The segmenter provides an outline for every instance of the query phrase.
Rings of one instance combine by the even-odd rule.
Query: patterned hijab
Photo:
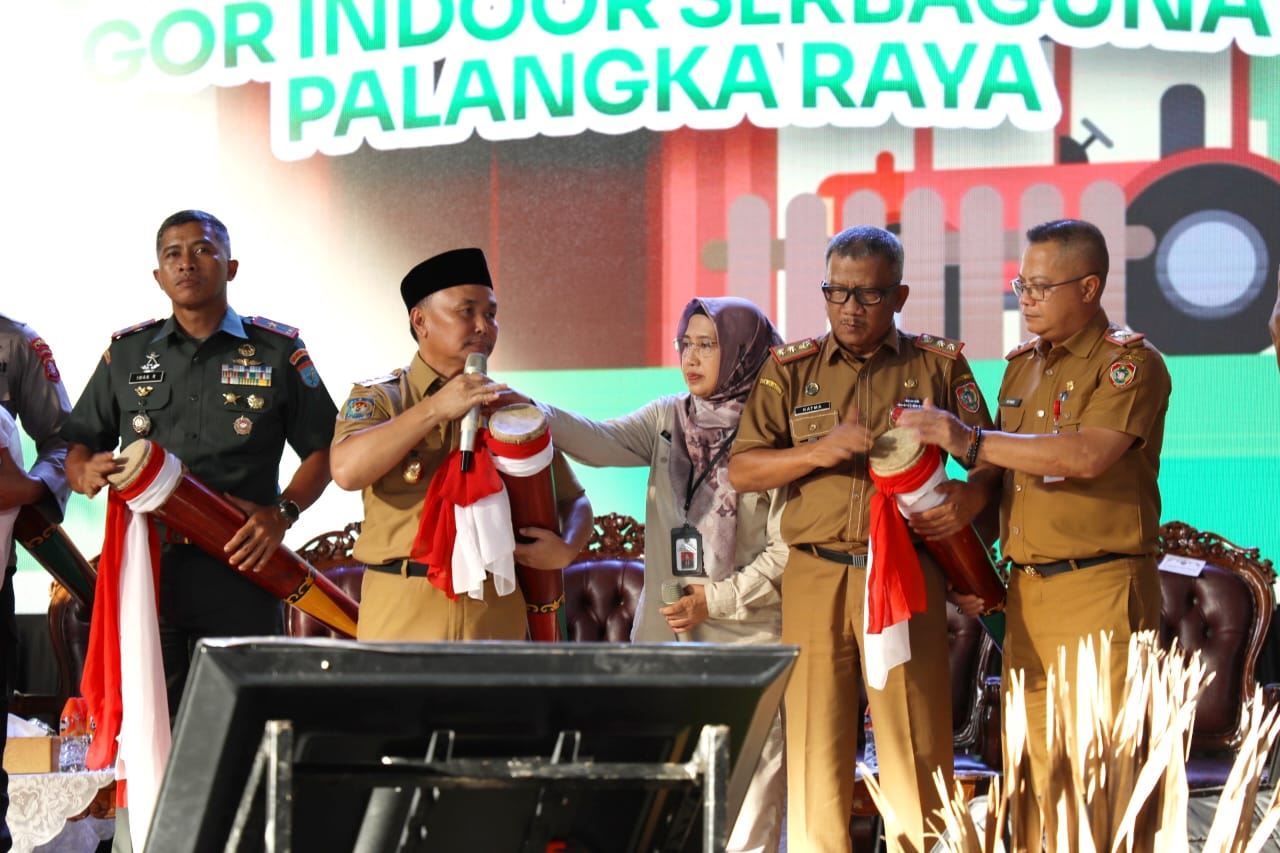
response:
[[[687,393],[677,399],[669,468],[677,508],[683,510],[689,485],[714,463],[693,494],[686,520],[702,534],[707,572],[711,580],[721,580],[733,574],[737,537],[737,494],[729,484],[727,443],[735,436],[743,407],[759,371],[769,354],[769,348],[783,342],[775,327],[756,305],[739,297],[695,298],[684,309],[677,330],[677,338],[685,337],[691,317],[704,313],[715,327],[720,356],[718,380],[711,394],[704,399]]]

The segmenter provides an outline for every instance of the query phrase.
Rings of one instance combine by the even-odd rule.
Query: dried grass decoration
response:
[[[1005,853],[999,830],[1009,819],[1010,847],[1015,851],[1044,849],[1050,853],[1160,853],[1189,850],[1187,824],[1188,788],[1185,770],[1197,701],[1210,679],[1197,651],[1188,658],[1178,647],[1163,652],[1152,631],[1130,637],[1128,670],[1122,697],[1110,696],[1110,679],[1099,677],[1097,661],[1110,659],[1110,638],[1103,636],[1095,656],[1093,637],[1080,642],[1075,690],[1049,672],[1047,712],[1050,785],[1039,820],[1045,835],[1039,844],[1026,837],[1037,822],[1018,819],[1039,808],[1031,792],[1024,683],[1021,672],[1013,673],[1003,703],[1005,776],[993,778],[987,795],[968,804],[958,781],[942,812],[946,830],[934,850],[949,853]],[[1254,806],[1270,751],[1280,731],[1280,708],[1265,709],[1260,688],[1242,710],[1245,733],[1203,848],[1206,853],[1262,853],[1280,818],[1280,785],[1274,789],[1262,819],[1253,827]],[[883,818],[886,836],[911,847],[873,775],[863,771],[868,790]],[[1066,649],[1060,652],[1058,670],[1065,669]],[[935,773],[935,783],[942,789],[942,773]]]

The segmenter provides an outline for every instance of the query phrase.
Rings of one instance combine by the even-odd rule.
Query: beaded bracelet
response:
[[[970,431],[969,443],[966,451],[964,465],[965,469],[971,469],[976,465],[983,436],[982,427],[976,426]]]

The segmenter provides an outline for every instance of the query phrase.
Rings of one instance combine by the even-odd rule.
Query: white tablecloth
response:
[[[111,837],[114,831],[114,820],[87,818],[69,823],[66,819],[80,814],[90,805],[98,791],[114,779],[114,771],[102,771],[30,774],[10,774],[9,779],[9,806],[7,821],[13,840],[12,853],[92,853],[99,841]]]

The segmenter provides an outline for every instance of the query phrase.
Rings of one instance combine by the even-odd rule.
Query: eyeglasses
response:
[[[1097,273],[1091,272],[1074,278],[1051,284],[1028,284],[1020,277],[1012,279],[1010,283],[1015,295],[1020,298],[1025,294],[1034,302],[1042,302],[1049,298],[1049,290],[1078,282]]]
[[[825,298],[830,303],[840,305],[845,304],[852,295],[857,304],[865,306],[877,305],[883,302],[890,292],[899,287],[900,282],[882,289],[862,287],[851,288],[831,285],[824,281],[820,284]]]
[[[682,359],[690,349],[700,358],[709,358],[719,345],[716,341],[692,341],[688,339],[674,339],[673,343],[676,350]]]

